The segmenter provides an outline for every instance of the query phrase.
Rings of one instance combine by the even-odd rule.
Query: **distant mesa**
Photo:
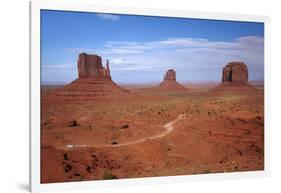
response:
[[[247,84],[248,82],[248,69],[246,65],[242,62],[230,62],[223,68],[222,79],[222,83],[226,83],[243,84]]]
[[[222,75],[222,83],[213,89],[215,91],[222,91],[239,92],[256,91],[257,89],[253,86],[248,83],[248,70],[247,65],[243,62],[230,62],[223,68]]]
[[[167,91],[187,91],[188,89],[176,81],[176,71],[172,69],[169,69],[164,76],[164,80],[162,81],[158,87],[160,90]]]
[[[166,81],[167,79],[167,81],[171,80],[172,81],[176,81],[176,74],[175,70],[171,69],[167,71],[164,77],[164,81]]]
[[[100,56],[92,54],[80,53],[78,60],[78,78],[69,84],[58,90],[55,93],[56,96],[61,96],[75,99],[78,98],[84,99],[89,98],[96,98],[113,97],[123,95],[128,95],[128,90],[125,89],[118,85],[112,80],[110,72],[109,61],[106,62],[106,68],[102,64],[102,59]]]

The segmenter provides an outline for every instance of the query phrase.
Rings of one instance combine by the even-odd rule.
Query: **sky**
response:
[[[234,61],[242,61],[247,64],[249,72],[249,81],[262,81],[264,78],[264,23],[229,21],[180,18],[125,15],[62,11],[46,10],[41,10],[41,81],[44,83],[68,83],[78,78],[77,63],[79,53],[84,52],[91,54],[96,54],[101,56],[104,64],[108,58],[110,66],[112,79],[116,82],[122,84],[131,84],[154,83],[161,82],[165,73],[168,69],[172,69],[176,70],[178,82],[202,82],[206,81],[215,82],[221,81],[222,68],[229,62]]]

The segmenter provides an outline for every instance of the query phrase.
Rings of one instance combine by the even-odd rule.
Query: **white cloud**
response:
[[[102,56],[104,60],[109,59],[112,73],[116,75],[114,78],[118,81],[124,82],[147,76],[155,82],[167,69],[172,68],[176,70],[178,79],[183,81],[196,80],[209,80],[220,81],[222,67],[231,61],[243,61],[248,65],[250,77],[251,80],[259,79],[263,79],[264,61],[264,41],[262,37],[252,36],[246,36],[233,40],[235,41],[209,41],[208,39],[192,38],[169,38],[157,41],[141,42],[132,41],[132,42],[125,41],[107,42],[102,46],[102,49],[83,49],[84,52],[94,53]]]
[[[76,64],[71,63],[67,63],[65,64],[44,64],[42,65],[44,69],[58,69],[56,70],[63,69],[61,70],[68,69],[72,69],[76,68]]]
[[[103,20],[105,20],[116,21],[120,19],[120,16],[111,14],[104,14],[100,13],[102,14],[96,14],[97,16]]]
[[[104,51],[110,52],[114,54],[119,54],[117,53],[123,54],[127,52],[130,53],[138,53],[158,49],[166,49],[164,50],[171,49],[218,49],[243,49],[254,46],[252,45],[259,46],[255,48],[263,48],[263,38],[254,36],[247,36],[236,39],[234,42],[210,41],[206,40],[208,39],[190,38],[170,38],[163,40],[159,41],[143,42],[108,42],[104,45],[107,49]]]

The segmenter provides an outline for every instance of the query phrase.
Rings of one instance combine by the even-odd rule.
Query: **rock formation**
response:
[[[85,53],[81,53],[78,58],[78,63],[77,61],[78,69],[78,78],[69,84],[60,89],[55,92],[55,96],[61,96],[65,98],[76,99],[85,99],[111,97],[118,97],[128,95],[128,90],[121,87],[112,81],[109,66],[109,62],[107,59],[106,67],[103,67],[102,62],[102,58],[97,55],[89,55]]]
[[[182,85],[177,82],[176,79],[176,71],[172,69],[169,69],[164,76],[164,80],[162,81],[158,87],[160,90],[167,91],[187,91],[188,89]]]
[[[230,62],[223,68],[222,77],[222,83],[227,82],[234,83],[247,84],[248,82],[248,69],[246,65],[242,62]]]
[[[171,69],[167,71],[164,77],[164,81],[167,80],[177,81],[176,80],[176,74],[175,70]]]
[[[79,56],[78,61],[78,77],[81,78],[87,78],[106,79],[111,79],[111,78],[109,67],[109,63],[107,59],[107,62],[106,67],[105,69],[102,65],[102,59],[100,56],[96,55],[89,55],[85,53],[81,53]]]
[[[228,92],[243,92],[256,91],[257,89],[253,86],[248,83],[248,69],[246,64],[242,62],[230,62],[223,68],[222,73],[222,83],[217,86],[213,89],[212,88],[213,91]]]

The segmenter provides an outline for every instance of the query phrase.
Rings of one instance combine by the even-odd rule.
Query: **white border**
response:
[[[179,10],[148,9],[129,7],[106,6],[102,5],[82,3],[75,3],[61,0],[59,1],[35,1],[30,2],[30,191],[35,192],[58,190],[68,190],[90,188],[123,187],[125,186],[144,185],[167,183],[179,183],[195,181],[215,180],[234,179],[267,176],[269,175],[270,139],[269,125],[270,111],[269,96],[270,92],[270,77],[269,73],[270,67],[270,36],[269,32],[270,18],[266,16],[246,15],[235,14],[217,13],[195,12]],[[264,22],[265,36],[264,34],[265,46],[264,61],[265,85],[265,136],[264,140],[265,142],[264,171],[244,172],[227,173],[179,176],[161,177],[154,177],[130,179],[124,179],[109,181],[95,181],[73,182],[62,183],[40,184],[40,9],[73,11],[110,13],[139,15],[160,16],[177,17],[222,20],[257,22]]]

